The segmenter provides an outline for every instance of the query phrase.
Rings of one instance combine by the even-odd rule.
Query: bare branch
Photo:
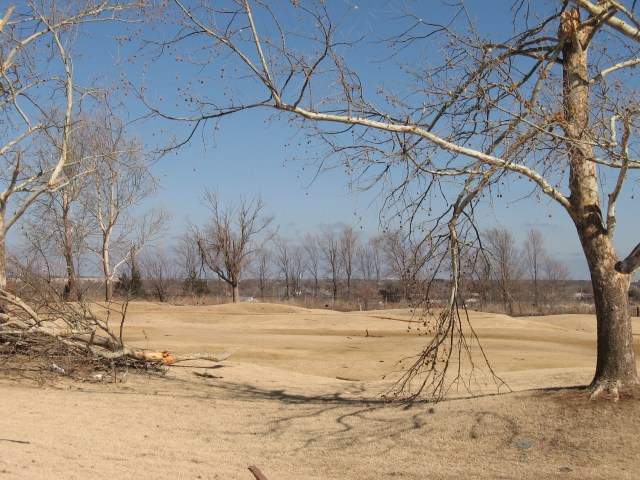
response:
[[[603,70],[594,77],[591,81],[591,83],[595,83],[602,80],[605,76],[609,74],[625,68],[634,67],[640,63],[640,58],[636,58],[625,61],[619,63]]]
[[[497,166],[527,176],[537,184],[545,194],[557,201],[562,207],[569,208],[570,204],[565,196],[554,188],[541,174],[523,165],[512,163],[501,158],[494,156],[450,142],[430,132],[413,125],[401,125],[386,123],[359,117],[351,117],[310,111],[297,107],[284,105],[280,108],[286,111],[291,111],[307,119],[316,121],[358,125],[388,132],[409,133],[426,139],[444,150],[476,159],[492,166]]]
[[[629,12],[617,2],[609,0],[602,2],[598,1],[595,5],[591,0],[571,0],[572,2],[588,11],[594,17],[600,17],[608,13],[613,13],[617,10],[624,12],[632,20],[633,26],[623,20],[615,16],[608,16],[606,22],[610,27],[629,38],[640,43],[640,25],[631,12]]]
[[[615,266],[616,271],[624,274],[633,275],[640,267],[640,244],[638,244],[626,258],[622,261],[617,262]]]
[[[607,228],[609,237],[613,239],[616,223],[616,216],[615,211],[618,198],[622,190],[623,184],[627,177],[629,167],[628,150],[628,145],[631,133],[630,124],[630,119],[623,119],[624,123],[623,129],[623,135],[621,141],[621,147],[623,154],[623,163],[618,175],[615,187],[608,197],[607,218]]]

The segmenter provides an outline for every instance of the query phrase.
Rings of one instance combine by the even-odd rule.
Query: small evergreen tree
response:
[[[130,263],[130,275],[125,271],[122,272],[115,284],[114,289],[116,293],[126,296],[128,298],[135,298],[141,296],[142,292],[142,280],[140,272],[133,259]]]

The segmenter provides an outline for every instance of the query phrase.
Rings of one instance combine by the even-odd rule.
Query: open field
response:
[[[625,392],[617,404],[605,398],[590,402],[584,390],[560,388],[589,384],[595,366],[595,318],[587,314],[524,318],[472,312],[472,321],[493,367],[514,392],[498,395],[490,378],[478,376],[474,399],[454,390],[444,402],[397,405],[378,401],[397,374],[397,361],[420,350],[427,340],[408,327],[413,314],[408,310],[341,313],[259,303],[212,306],[174,306],[140,302],[130,304],[124,339],[137,346],[187,352],[239,350],[219,366],[200,361],[173,367],[162,378],[129,373],[126,382],[79,383],[62,376],[42,382],[3,373],[1,379],[4,413],[0,426],[0,479],[170,478],[183,479],[254,479],[248,467],[256,464],[268,479],[370,479],[563,478],[588,479],[609,478],[636,479],[640,473],[640,392]],[[640,321],[635,319],[634,332],[640,332]],[[636,352],[640,353],[637,333]]]

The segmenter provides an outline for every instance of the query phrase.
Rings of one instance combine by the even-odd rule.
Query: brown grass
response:
[[[407,310],[344,313],[267,304],[200,306],[173,306],[149,303],[131,304],[125,338],[133,344],[182,352],[197,351],[219,352],[233,346],[243,347],[229,361],[213,366],[200,362],[172,368],[162,377],[129,374],[125,383],[107,381],[82,383],[51,374],[44,384],[5,370],[1,376],[4,413],[0,429],[0,477],[9,479],[106,478],[254,479],[248,467],[255,464],[269,479],[362,479],[581,478],[637,478],[640,389],[624,391],[619,402],[604,398],[592,402],[582,387],[591,380],[595,359],[594,318],[585,314],[524,319],[490,314],[474,314],[472,319],[494,368],[515,392],[496,395],[491,378],[478,376],[472,399],[463,391],[451,391],[450,398],[440,403],[388,404],[379,399],[394,377],[398,359],[419,351],[426,338],[406,329],[414,314]]]

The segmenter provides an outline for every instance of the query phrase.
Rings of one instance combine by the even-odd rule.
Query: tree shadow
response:
[[[437,405],[450,405],[456,402],[491,397],[510,395],[518,392],[500,393],[487,393],[471,397],[452,397],[435,402],[427,399],[408,402],[391,401],[380,398],[350,398],[339,393],[325,394],[306,394],[289,391],[285,388],[272,388],[217,378],[199,376],[196,382],[189,379],[166,379],[172,382],[197,383],[200,394],[206,392],[205,398],[226,399],[250,402],[260,414],[261,433],[272,441],[285,440],[281,447],[288,451],[300,451],[320,447],[327,451],[339,451],[343,449],[357,449],[367,455],[382,455],[398,449],[406,448],[408,444],[420,445],[424,440],[423,436],[437,433],[438,429],[448,422],[442,418],[446,409],[451,414],[451,408],[441,409]],[[479,441],[490,429],[492,438],[499,437],[495,449],[516,444],[520,430],[517,418],[513,418],[499,411],[484,410],[480,412],[471,408],[463,407],[459,409],[454,408],[457,420],[465,425],[460,435],[472,441]],[[256,402],[276,403],[278,408],[261,410]],[[298,440],[291,443],[290,437],[292,433]],[[366,393],[363,387],[361,393]]]

